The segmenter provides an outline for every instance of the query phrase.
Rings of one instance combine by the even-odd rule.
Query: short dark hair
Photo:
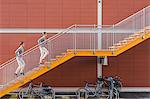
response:
[[[23,45],[24,43],[22,40],[19,45]]]
[[[47,32],[43,32],[43,35],[47,34],[45,33]]]

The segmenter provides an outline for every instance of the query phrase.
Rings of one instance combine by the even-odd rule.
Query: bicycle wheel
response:
[[[34,97],[36,99],[46,99],[44,97],[38,90],[34,89],[33,89],[31,94],[32,98]]]
[[[55,99],[53,94],[49,94],[37,93],[36,96],[36,98],[41,99]]]
[[[53,98],[51,99],[55,99],[55,92],[52,88],[51,91],[50,96]]]
[[[41,87],[40,91],[39,89],[38,92],[39,96],[42,96],[42,99],[45,99],[43,98],[47,99],[49,99],[44,97],[51,97],[51,99],[55,99],[55,92],[51,87],[47,88]]]
[[[21,89],[19,92],[19,99],[24,99],[24,95],[25,91]]]
[[[23,99],[31,97],[30,92],[26,89],[20,89],[19,94],[19,99]]]
[[[79,88],[76,92],[77,99],[80,99],[81,97],[85,99],[87,99],[89,96],[89,92],[84,88]]]

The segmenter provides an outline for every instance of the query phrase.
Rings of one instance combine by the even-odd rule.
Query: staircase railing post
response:
[[[115,26],[114,23],[112,27],[113,27],[112,31],[113,29],[113,39],[112,43],[114,43],[112,45],[116,44],[115,43],[115,29],[114,31]],[[116,49],[113,49],[113,53],[114,51]]]
[[[52,55],[51,50],[51,40],[49,40],[48,43],[48,49],[49,53],[48,58],[48,68],[50,68],[51,62],[50,64],[51,57],[51,53]]]
[[[146,16],[145,11],[145,7],[143,10],[143,28],[147,27],[146,26],[146,17],[145,14]]]
[[[96,45],[95,47],[96,43],[95,45],[96,41],[95,42],[96,38],[95,36],[96,36],[95,32],[96,34],[95,29],[96,31],[96,25],[94,23],[94,39],[93,43],[94,45],[93,46],[94,50],[93,48],[94,52],[95,55],[96,50]]]
[[[136,24],[136,15],[134,15],[134,17],[132,19],[132,29],[134,32],[137,28],[135,22]],[[130,29],[130,28],[129,27],[129,29]]]
[[[145,9],[147,8],[143,8],[143,27],[144,31],[143,31],[145,36],[146,33],[145,29],[146,25],[146,16]],[[142,29],[142,28],[141,27],[141,29]]]
[[[77,30],[75,29],[77,29],[77,25],[75,24],[74,37],[74,55],[76,53],[77,45],[77,41],[76,34]]]

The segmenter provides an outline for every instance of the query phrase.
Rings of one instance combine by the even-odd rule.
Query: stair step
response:
[[[148,27],[145,27],[145,30],[150,30],[150,26],[146,26]]]
[[[62,58],[63,56],[62,55],[58,55],[58,56],[55,57],[57,58]]]
[[[121,40],[123,41],[119,41],[119,43],[124,43],[126,44],[130,41],[125,40]]]
[[[50,61],[56,61],[58,59],[53,58],[55,59],[50,59]]]
[[[67,52],[73,52],[75,50],[73,49],[67,49]]]
[[[110,50],[114,49],[115,50],[116,50],[120,47],[114,46],[109,47]]]
[[[123,39],[127,41],[124,41],[128,43],[134,40],[132,39]]]
[[[12,84],[14,84],[17,83],[15,82],[19,80],[16,79],[15,81],[8,83],[10,84],[5,86],[8,86]]]
[[[65,55],[68,53],[65,52],[60,54]]]
[[[35,67],[37,68],[35,68],[30,72],[34,71],[37,71],[41,69],[39,67]]]
[[[144,29],[143,31],[135,33],[136,34],[140,34],[141,36],[144,32]]]
[[[124,44],[120,43],[116,43],[116,44],[113,45],[115,46],[122,46]]]
[[[136,38],[133,37],[129,37],[127,38],[123,39],[125,40],[132,40]]]
[[[141,35],[143,33],[139,32],[141,33],[135,33],[132,35]]]
[[[45,64],[49,64],[51,62],[46,61]]]
[[[140,34],[136,34],[138,33],[128,36],[130,37],[138,37],[142,35]]]

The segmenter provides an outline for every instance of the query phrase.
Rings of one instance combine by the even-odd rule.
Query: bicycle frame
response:
[[[88,82],[85,87],[85,91],[86,89],[90,95],[91,92],[91,95],[89,96],[94,97],[96,96],[99,97],[102,95],[102,87],[104,83],[102,82],[100,83],[95,84],[97,85],[92,84],[88,84]],[[93,87],[94,91],[92,89]]]
[[[44,94],[41,92],[44,90],[41,90],[45,88],[42,86],[42,82],[40,85],[34,85],[31,83],[33,82],[29,83],[29,85],[27,89],[28,90],[22,89],[21,89],[19,93],[19,97],[20,99],[24,99],[24,97],[28,97],[29,95],[29,98],[36,97],[38,97],[42,99],[44,98]],[[55,99],[55,94],[54,90],[50,87],[47,88],[51,88],[50,89],[52,92],[52,97],[51,95],[52,99]],[[36,86],[37,89],[35,89]]]
[[[99,78],[96,84],[94,84],[86,83],[85,87],[81,88],[78,89],[76,94],[77,94],[78,99],[80,99],[80,95],[83,93],[85,94],[86,98],[87,99],[89,97],[98,97],[105,96],[108,98],[106,99],[111,99],[116,98],[114,99],[119,99],[119,91],[120,93],[119,88],[123,87],[122,86],[122,85],[119,79],[113,78],[112,76],[112,80],[108,79],[103,79],[103,77],[100,81]],[[107,93],[106,95],[107,91],[102,90],[106,88],[105,86],[108,86],[108,95]]]

